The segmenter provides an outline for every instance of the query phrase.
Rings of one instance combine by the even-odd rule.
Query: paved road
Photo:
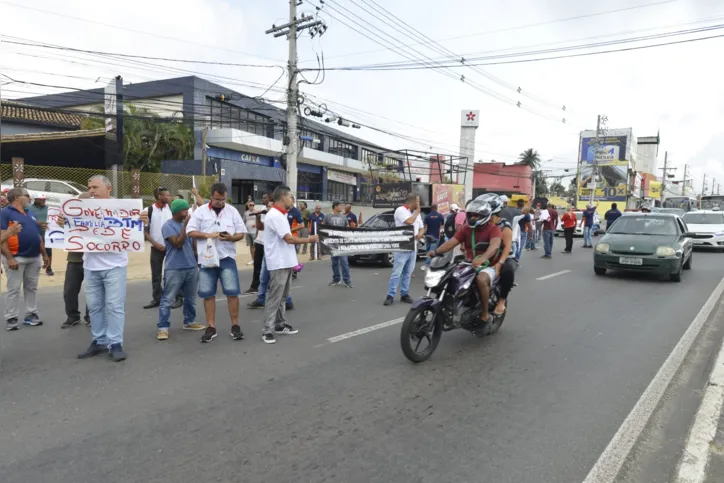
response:
[[[590,252],[580,248],[572,256],[541,260],[536,253],[525,253],[506,321],[499,334],[481,341],[463,332],[446,333],[431,361],[416,366],[401,355],[397,324],[330,343],[328,339],[404,316],[406,306],[382,307],[389,270],[373,267],[353,267],[354,289],[326,288],[330,273],[328,262],[308,264],[293,291],[297,307],[290,320],[301,332],[270,347],[259,341],[261,312],[243,309],[241,320],[247,339],[239,343],[221,335],[209,346],[198,343],[199,334],[180,331],[180,313],[175,313],[170,341],[155,341],[155,313],[139,308],[148,301],[149,283],[131,283],[128,288],[126,342],[129,359],[118,365],[101,358],[79,362],[73,355],[88,343],[90,333],[84,326],[61,332],[62,296],[58,291],[43,291],[40,305],[49,324],[2,335],[2,368],[0,384],[0,474],[3,482],[250,482],[461,482],[484,481],[527,483],[582,481],[695,315],[721,278],[724,254],[696,253],[694,269],[678,284],[639,277],[593,276]],[[218,327],[226,334],[229,319],[221,300]],[[414,280],[414,295],[422,295],[422,271]]]

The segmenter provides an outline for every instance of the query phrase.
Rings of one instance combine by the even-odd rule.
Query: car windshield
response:
[[[724,213],[699,213],[694,212],[688,213],[682,219],[688,224],[717,224],[724,225]]]
[[[670,213],[675,214],[678,216],[682,216],[687,213],[686,212],[685,210],[677,208],[654,208],[653,207],[652,212],[659,213]]]
[[[656,217],[648,216],[644,217],[632,216],[625,216],[619,218],[607,233],[620,234],[653,235],[677,235],[676,223],[674,217]]]
[[[393,220],[392,220],[391,216],[387,215],[378,215],[372,217],[362,224],[362,227],[368,228],[381,229],[385,229],[389,228]]]
[[[67,185],[68,184],[82,193],[82,192],[86,192],[88,190],[87,186],[83,186],[82,184],[76,182],[70,181],[66,181]]]

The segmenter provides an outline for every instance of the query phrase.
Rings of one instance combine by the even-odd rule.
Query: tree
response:
[[[535,149],[531,148],[522,152],[519,156],[519,164],[524,165],[529,167],[535,171],[540,167],[541,162],[539,153]]]
[[[549,187],[549,191],[556,196],[563,197],[566,193],[566,189],[560,181],[560,179],[556,179]]]
[[[567,191],[567,196],[571,198],[575,198],[577,193],[578,186],[577,185],[577,181],[578,183],[577,177],[574,176],[571,180]]]
[[[194,147],[193,130],[180,120],[166,120],[145,108],[138,108],[132,104],[125,104],[124,111],[127,115],[124,119],[124,162],[126,167],[139,169],[145,172],[161,172],[161,160],[180,160],[193,158]],[[85,118],[80,126],[85,129],[104,127],[104,118],[99,116]],[[98,107],[93,110],[103,114],[103,108]]]

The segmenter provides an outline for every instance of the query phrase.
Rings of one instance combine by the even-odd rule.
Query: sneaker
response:
[[[42,320],[40,320],[37,314],[30,314],[25,316],[23,323],[23,325],[30,326],[39,326],[43,325],[43,324]]]
[[[295,307],[293,303],[286,303],[285,307],[286,311],[291,311],[295,309]]]
[[[385,300],[383,305],[388,306],[390,306],[394,304],[394,300],[393,297],[389,296],[387,296]]]
[[[157,340],[164,341],[162,340],[167,340],[169,336],[169,332],[167,328],[162,328],[157,330]]]
[[[262,341],[268,344],[274,344],[276,341],[275,336],[271,333],[263,333],[262,336]]]
[[[47,268],[46,271],[46,275],[49,276],[54,276],[54,273],[52,269],[51,268]]]
[[[230,334],[234,341],[235,340],[243,340],[244,336],[241,330],[239,325],[238,324],[236,325],[232,325]]]
[[[420,270],[423,271],[423,272],[427,270],[429,268],[425,265],[424,264],[421,268],[420,266]]]
[[[160,301],[154,300],[150,302],[152,303],[146,304],[148,305],[143,306],[143,309],[149,309],[156,308],[160,306]]]
[[[352,281],[347,281],[349,282],[344,282],[341,284],[347,288],[353,288],[353,286],[351,282]]]
[[[340,285],[341,283],[340,281],[336,281],[332,280],[328,285],[330,287]]]
[[[179,297],[178,297],[171,306],[171,309],[177,309],[183,306],[184,302],[183,298]]]
[[[6,330],[8,331],[12,331],[19,330],[20,326],[19,326],[17,318],[11,318],[6,321]]]
[[[243,292],[243,295],[247,295],[258,294],[258,289],[250,288]]]
[[[109,349],[109,353],[108,357],[114,362],[120,362],[126,359],[127,356],[123,349],[122,345],[119,343],[117,344],[112,344]]]
[[[61,325],[61,329],[65,329],[70,328],[80,323],[80,318],[68,317],[66,321]]]
[[[203,325],[196,322],[193,322],[188,324],[184,324],[183,329],[185,330],[198,331],[203,330],[207,327]]]
[[[274,331],[276,334],[285,335],[293,335],[298,333],[298,329],[293,328],[291,325],[284,323],[286,324],[284,324],[280,326],[276,326]]]
[[[79,359],[83,359],[93,357],[104,352],[108,350],[105,346],[99,345],[96,341],[92,341],[89,347],[83,352],[78,354],[77,357]]]
[[[254,261],[252,260],[248,262],[247,263],[246,265],[250,266],[254,264]]]
[[[251,309],[264,308],[265,304],[258,301],[259,300],[255,300],[248,304],[247,303],[247,308]]]
[[[201,339],[202,344],[203,343],[208,343],[212,341],[217,336],[216,329],[213,327],[207,327],[204,334]]]
[[[400,300],[402,303],[411,304],[414,302],[412,298],[407,294],[405,295],[401,296]]]

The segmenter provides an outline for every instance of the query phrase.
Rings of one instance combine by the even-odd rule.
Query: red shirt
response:
[[[561,219],[563,224],[564,229],[565,228],[575,228],[575,227],[577,223],[577,218],[574,212],[568,213],[570,212],[565,212]]]
[[[481,227],[477,227],[475,230],[475,244],[482,242],[489,242],[496,238],[502,238],[501,229],[495,224],[491,222]],[[473,260],[473,245],[472,234],[473,230],[465,223],[456,233],[454,237],[457,240],[463,245],[465,252],[466,260]],[[476,252],[475,255],[483,255],[483,252]],[[494,261],[491,258],[491,265]]]

